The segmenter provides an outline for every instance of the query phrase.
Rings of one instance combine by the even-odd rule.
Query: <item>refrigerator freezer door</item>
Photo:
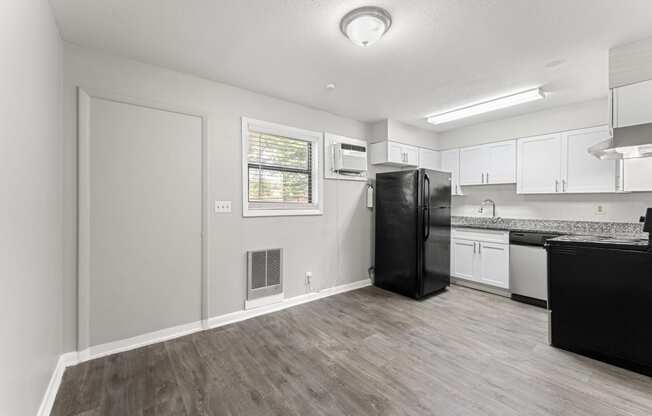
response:
[[[404,171],[381,173],[376,176],[375,242],[375,275],[374,284],[379,287],[411,297],[419,297],[420,288],[418,284],[419,268],[419,254],[418,245],[422,239],[422,228],[419,220],[422,208],[419,203],[419,170],[408,170]]]
[[[451,178],[450,173],[421,169],[420,175],[423,179],[422,206],[425,230],[423,234],[421,274],[420,285],[420,296],[424,296],[443,289],[450,284],[450,243],[451,225],[450,221],[451,211]]]

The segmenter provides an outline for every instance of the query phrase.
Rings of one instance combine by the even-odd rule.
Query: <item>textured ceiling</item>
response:
[[[550,93],[546,100],[444,125],[439,130],[604,96],[607,92],[607,50],[612,46],[652,35],[652,0],[381,0],[377,1],[307,0],[51,0],[64,39],[73,43],[234,85],[364,121],[392,118],[423,127],[430,127],[422,118],[429,114],[530,87],[541,86]],[[339,19],[354,7],[370,4],[386,7],[393,16],[393,27],[380,42],[367,49],[352,45],[338,30]],[[338,86],[331,92],[324,87],[329,82]]]

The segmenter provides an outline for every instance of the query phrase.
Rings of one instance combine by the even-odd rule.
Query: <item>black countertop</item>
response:
[[[622,248],[640,250],[646,250],[650,248],[650,241],[646,238],[640,238],[629,236],[606,236],[584,235],[566,235],[546,240],[551,245],[586,245],[603,247]]]

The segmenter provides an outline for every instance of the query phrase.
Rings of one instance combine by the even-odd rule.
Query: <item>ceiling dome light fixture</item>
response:
[[[374,6],[366,6],[351,11],[344,16],[340,23],[340,28],[343,34],[351,40],[356,45],[365,47],[371,45],[379,40],[389,29],[392,23],[391,16],[385,9]]]

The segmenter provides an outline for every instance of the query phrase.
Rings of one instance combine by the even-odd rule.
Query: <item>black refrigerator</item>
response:
[[[376,174],[375,243],[375,258],[374,285],[384,289],[417,299],[445,289],[450,283],[450,248],[451,178],[450,173],[423,169],[417,169]]]

